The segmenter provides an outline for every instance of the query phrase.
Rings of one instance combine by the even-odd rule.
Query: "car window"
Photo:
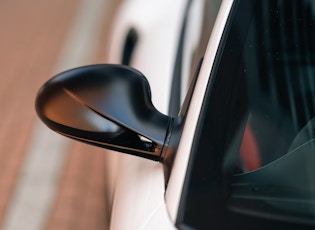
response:
[[[202,109],[193,146],[178,217],[178,226],[184,230],[188,227],[204,229],[313,229],[315,224],[315,116],[315,46],[314,42],[315,30],[315,2],[311,0],[292,0],[288,1],[274,0],[239,0],[234,3],[210,79],[205,102]]]

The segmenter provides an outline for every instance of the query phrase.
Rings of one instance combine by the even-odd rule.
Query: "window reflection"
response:
[[[256,13],[249,27],[243,51],[242,61],[238,74],[244,76],[246,80],[249,103],[249,115],[246,130],[251,129],[251,136],[246,131],[242,143],[241,155],[244,161],[252,156],[250,152],[257,156],[257,148],[260,154],[262,166],[275,160],[287,153],[294,138],[301,130],[315,115],[315,60],[314,55],[315,47],[314,43],[315,25],[314,17],[315,1],[298,0],[300,1],[259,1]]]

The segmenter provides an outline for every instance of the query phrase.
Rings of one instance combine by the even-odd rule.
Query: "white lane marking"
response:
[[[3,230],[17,230],[22,229],[39,230],[44,228],[52,207],[57,190],[58,183],[62,169],[67,158],[68,139],[54,133],[46,127],[38,120],[36,120],[28,148],[26,154],[26,158],[21,170],[20,176],[13,195],[12,201],[4,219]],[[57,64],[55,70],[56,73],[64,70],[82,65],[90,64],[96,48],[95,46],[104,17],[103,16],[107,7],[108,1],[104,0],[81,0],[80,6],[71,30],[70,30]]]

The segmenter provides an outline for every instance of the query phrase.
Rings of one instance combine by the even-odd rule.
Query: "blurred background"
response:
[[[40,122],[35,113],[34,104],[36,94],[41,85],[56,73],[76,66],[98,63],[103,63],[107,61],[108,38],[111,27],[111,22],[120,1],[114,0],[31,0],[26,1],[16,0],[0,0],[0,104],[1,108],[0,121],[0,229],[6,230],[29,229],[35,230],[40,229],[107,229],[108,223],[108,215],[106,211],[105,180],[104,176],[105,160],[102,150],[97,148],[72,141],[53,133]]]

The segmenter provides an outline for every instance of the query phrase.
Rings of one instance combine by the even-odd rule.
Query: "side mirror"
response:
[[[54,77],[41,87],[38,93],[36,100],[36,110],[40,118],[48,127],[61,134],[71,138],[101,147],[131,154],[154,160],[161,160],[163,149],[168,136],[172,121],[172,118],[162,114],[156,110],[151,101],[151,97],[149,85],[145,77],[139,72],[127,66],[103,64],[105,65],[95,65],[77,68],[62,73]]]

